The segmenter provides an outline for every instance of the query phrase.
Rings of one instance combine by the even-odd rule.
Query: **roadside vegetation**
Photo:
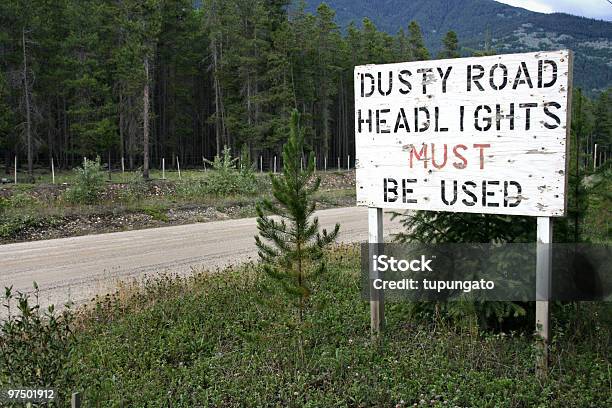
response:
[[[612,166],[608,168],[592,175],[585,180],[585,190],[592,193],[588,195],[588,206],[585,211],[583,233],[591,242],[608,243],[612,240]]]
[[[536,381],[534,370],[533,316],[523,316],[495,329],[482,329],[471,319],[453,319],[444,314],[417,314],[409,303],[388,303],[386,329],[379,343],[373,343],[369,333],[369,304],[361,298],[358,247],[343,246],[326,253],[327,274],[311,280],[310,313],[305,313],[301,331],[295,330],[295,309],[287,304],[284,295],[266,290],[274,281],[253,263],[218,273],[199,272],[190,277],[162,276],[149,279],[141,285],[123,286],[114,294],[99,298],[90,308],[70,314],[72,332],[67,337],[61,322],[44,331],[31,313],[19,318],[22,323],[12,322],[14,336],[9,349],[0,347],[0,384],[10,384],[32,373],[46,373],[59,369],[62,373],[44,384],[56,386],[64,399],[73,391],[82,392],[85,406],[213,407],[272,406],[301,407],[339,406],[432,407],[603,407],[612,404],[610,352],[611,305],[603,303],[555,304],[552,349],[553,359],[549,379]],[[303,338],[305,364],[295,348],[299,335]],[[273,312],[257,300],[264,298],[278,306]],[[63,351],[51,356],[46,349]],[[43,338],[35,333],[56,333]]]
[[[260,173],[247,166],[239,167],[227,148],[223,155],[210,162],[208,169],[182,171],[179,179],[178,171],[166,172],[164,180],[161,173],[151,172],[152,181],[144,181],[139,173],[112,174],[112,180],[108,180],[108,173],[103,170],[99,160],[88,160],[72,172],[56,177],[56,186],[43,179],[34,184],[7,185],[0,187],[0,243],[51,238],[152,227],[244,217],[256,216],[255,202],[271,195],[271,183],[267,174]],[[319,172],[322,178],[322,189],[316,194],[321,208],[354,205],[354,176],[352,172],[330,172]]]

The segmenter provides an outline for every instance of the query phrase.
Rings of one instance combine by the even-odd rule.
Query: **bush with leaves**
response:
[[[243,177],[248,178],[255,179],[255,170],[253,162],[251,160],[250,151],[247,145],[243,145],[241,150],[240,161],[240,172]]]
[[[235,194],[255,194],[257,191],[257,180],[251,166],[245,164],[251,161],[247,158],[245,163],[243,159],[243,165],[241,170],[236,169],[238,159],[231,156],[231,149],[225,145],[221,156],[216,155],[213,161],[206,161],[212,166],[212,170],[203,186],[206,193],[220,196],[225,196]]]
[[[394,235],[394,241],[401,243],[423,243],[430,244],[453,243],[506,243],[535,242],[536,223],[533,217],[526,217],[502,215],[459,213],[424,211],[395,213],[393,217],[399,217],[405,231]],[[506,318],[524,316],[526,311],[522,304],[510,302],[417,302],[413,304],[413,311],[418,315],[437,315],[444,313],[446,317],[455,320],[467,319],[469,321],[478,322],[481,327],[485,327],[492,320],[499,325]]]
[[[42,311],[38,302],[39,291],[36,283],[34,283],[34,294],[35,302],[32,304],[30,295],[19,292],[13,293],[12,287],[5,288],[5,295],[3,303],[7,316],[0,321],[0,388],[6,388],[12,386],[30,386],[63,389],[63,385],[69,383],[69,376],[68,363],[73,340],[72,326],[73,317],[68,304],[62,313],[57,313],[52,305]]]
[[[5,204],[7,209],[23,209],[28,208],[35,207],[39,202],[36,197],[24,192],[17,192],[11,196],[7,199]],[[3,206],[0,204],[0,208]]]
[[[303,356],[303,346],[301,333],[312,281],[326,270],[323,249],[334,241],[339,231],[339,223],[329,234],[325,229],[320,233],[318,218],[313,216],[316,206],[314,196],[320,185],[320,178],[314,176],[314,157],[311,152],[306,151],[307,163],[306,169],[301,170],[301,158],[306,149],[302,132],[299,128],[299,113],[294,110],[291,118],[289,138],[283,149],[284,165],[282,175],[278,176],[271,175],[272,189],[274,200],[264,199],[257,207],[257,222],[259,233],[255,238],[258,251],[265,272],[289,299],[291,304],[295,307],[298,327],[300,356]],[[279,218],[272,218],[267,215],[273,215]]]
[[[138,174],[135,174],[129,178],[125,186],[121,191],[119,195],[119,199],[124,202],[137,202],[142,200],[148,196],[149,192],[149,186],[146,180],[142,178],[142,176]]]
[[[95,204],[99,199],[100,193],[103,191],[105,183],[105,174],[101,166],[100,157],[97,157],[95,161],[85,159],[83,163],[82,167],[78,167],[74,170],[76,175],[74,184],[66,191],[65,196],[68,202],[79,204]]]

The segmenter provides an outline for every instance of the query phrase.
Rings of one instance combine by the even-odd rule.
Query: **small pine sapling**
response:
[[[297,322],[300,332],[300,351],[303,355],[301,332],[308,298],[311,293],[313,280],[326,270],[323,250],[334,241],[340,228],[338,223],[329,234],[325,229],[320,232],[318,218],[313,216],[316,205],[314,195],[320,185],[320,178],[314,175],[314,155],[305,148],[303,133],[299,128],[299,113],[294,109],[291,118],[289,139],[283,148],[284,171],[278,176],[271,175],[273,199],[264,199],[257,207],[259,236],[255,237],[259,255],[263,265],[263,269],[288,297],[296,309]],[[302,170],[301,161],[303,152],[307,158],[307,165]]]

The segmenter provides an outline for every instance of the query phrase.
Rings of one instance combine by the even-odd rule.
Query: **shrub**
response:
[[[418,211],[407,214],[393,214],[401,218],[401,223],[404,227],[404,231],[394,236],[394,240],[401,243],[418,242],[431,244],[448,243],[528,242],[535,240],[535,223],[533,218],[527,217],[481,214],[454,213],[426,211]],[[452,320],[470,323],[477,322],[483,329],[492,324],[500,324],[507,318],[518,318],[526,315],[526,311],[522,304],[506,302],[477,301],[479,302],[414,302],[411,306],[414,313],[423,316],[437,316],[443,314]]]
[[[9,238],[14,236],[24,229],[30,226],[32,222],[32,217],[27,215],[20,217],[4,217],[0,223],[0,238]]]
[[[257,191],[257,180],[255,175],[250,166],[244,165],[240,171],[236,169],[237,158],[231,158],[231,149],[225,145],[221,156],[215,156],[214,161],[207,161],[212,167],[212,171],[209,176],[204,187],[205,193],[221,196],[225,196],[233,194],[255,194]]]
[[[149,206],[143,208],[143,212],[151,217],[152,217],[152,219],[157,221],[168,222],[169,220],[167,213],[167,209],[161,206]]]
[[[240,167],[240,171],[243,176],[254,176],[255,172],[254,166],[251,160],[250,152],[248,146],[244,145],[241,151],[240,163],[241,163]]]
[[[100,194],[104,188],[104,184],[105,174],[101,166],[100,157],[97,157],[95,161],[88,160],[84,160],[83,166],[75,169],[75,183],[65,193],[67,200],[72,203],[79,204],[95,204],[98,200]]]
[[[149,187],[146,181],[138,174],[130,177],[125,188],[119,194],[119,199],[124,202],[135,202],[139,201],[143,199],[148,195],[149,191]]]
[[[51,216],[47,217],[34,214],[29,214],[25,214],[9,215],[0,218],[0,238],[16,238],[18,234],[30,228],[43,228],[43,227],[56,225],[59,221],[58,217]]]
[[[52,387],[61,390],[68,381],[68,373],[67,366],[72,346],[73,336],[71,328],[73,317],[68,304],[62,313],[58,314],[52,305],[43,311],[38,304],[38,286],[34,282],[34,291],[35,303],[31,302],[30,295],[18,292],[14,294],[12,288],[5,288],[5,298],[2,305],[8,312],[8,317],[0,321],[0,388],[8,386],[23,386],[28,385],[40,387]]]

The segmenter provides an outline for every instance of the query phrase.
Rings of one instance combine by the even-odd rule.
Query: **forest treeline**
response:
[[[322,3],[313,14],[306,12],[304,2],[291,6],[288,0],[99,0],[5,0],[0,3],[0,151],[8,173],[15,157],[31,172],[34,166],[48,166],[52,157],[56,167],[67,168],[80,164],[84,156],[99,156],[116,167],[124,157],[126,169],[142,167],[146,177],[149,166],[158,167],[163,156],[170,167],[178,156],[181,165],[201,165],[228,145],[236,155],[247,150],[253,158],[261,156],[267,168],[287,137],[291,110],[300,110],[306,139],[322,162],[326,156],[332,166],[340,156],[343,167],[354,154],[353,129],[353,71],[354,65],[428,59],[432,57],[425,46],[419,25],[413,21],[393,36],[379,30],[366,18],[358,25],[352,22],[343,32],[335,22],[335,11]],[[585,150],[595,142],[610,144],[610,92],[604,92],[594,101],[580,96]],[[460,56],[457,35],[450,31],[444,38],[439,58]],[[494,50],[475,51],[484,55]]]

